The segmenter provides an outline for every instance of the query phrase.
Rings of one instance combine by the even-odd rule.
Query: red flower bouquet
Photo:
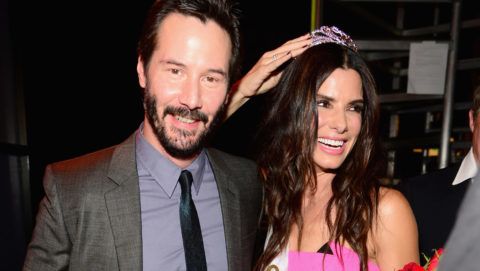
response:
[[[412,262],[411,262],[407,264],[400,270],[398,271],[435,271],[438,265],[440,258],[443,253],[444,252],[442,248],[435,250],[434,255],[430,258],[429,258],[424,255],[424,256],[427,260],[427,263],[423,267],[416,263]]]
[[[425,269],[423,267],[416,263],[412,262],[411,262],[407,264],[400,270],[398,271],[425,271]]]

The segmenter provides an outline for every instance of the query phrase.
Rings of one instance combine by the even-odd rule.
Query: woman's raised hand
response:
[[[250,97],[264,93],[276,86],[281,75],[281,70],[277,69],[287,61],[299,55],[309,47],[311,43],[311,37],[309,33],[288,41],[279,47],[271,51],[265,52],[257,62],[242,79],[234,84],[234,89],[232,90],[226,114],[226,119],[230,116],[247,101]]]

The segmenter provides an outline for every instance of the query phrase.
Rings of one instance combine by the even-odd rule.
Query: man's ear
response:
[[[144,65],[143,61],[140,56],[139,56],[137,60],[137,76],[138,74],[139,85],[143,88],[147,87],[146,86],[146,79],[145,74]]]
[[[474,113],[472,109],[470,109],[469,112],[469,126],[472,133],[473,133],[475,125],[475,118]]]

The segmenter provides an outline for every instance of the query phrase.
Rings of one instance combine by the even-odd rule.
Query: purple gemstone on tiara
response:
[[[315,30],[311,32],[312,40],[312,46],[322,44],[329,43],[333,43],[341,45],[346,47],[356,52],[358,51],[357,47],[349,35],[348,35],[336,27],[334,26],[328,27],[330,26],[321,26],[320,28]]]

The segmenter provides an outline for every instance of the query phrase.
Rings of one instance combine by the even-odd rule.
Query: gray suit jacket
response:
[[[29,245],[23,269],[36,271],[47,270],[142,270],[141,212],[140,207],[139,181],[136,168],[135,137],[132,136],[122,144],[74,159],[53,164],[46,168],[44,180],[45,195],[40,204],[33,236]],[[262,198],[261,186],[257,178],[256,165],[251,161],[237,157],[209,148],[207,154],[211,163],[217,183],[223,215],[229,271],[251,271]]]
[[[469,187],[463,201],[452,232],[449,237],[446,245],[444,254],[441,258],[438,270],[443,271],[459,270],[464,271],[476,271],[480,270],[479,262],[480,252],[480,181],[476,180]]]

